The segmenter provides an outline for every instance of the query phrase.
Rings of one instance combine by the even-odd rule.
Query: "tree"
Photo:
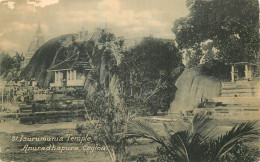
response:
[[[246,143],[255,141],[260,137],[259,130],[255,128],[256,122],[247,122],[235,125],[232,129],[228,131],[223,135],[213,138],[214,132],[216,128],[213,119],[204,114],[196,114],[192,121],[189,125],[173,125],[173,129],[166,128],[167,136],[163,137],[157,134],[154,129],[145,123],[140,121],[133,122],[126,137],[129,138],[133,138],[140,137],[149,139],[161,145],[158,149],[158,160],[163,162],[168,161],[170,162],[175,161],[179,162],[180,161],[188,162],[191,161],[199,162],[214,161],[244,161],[240,159],[246,159],[246,161],[256,161],[259,156],[259,150],[247,146]]]
[[[181,49],[185,49],[194,48],[209,40],[212,41],[213,46],[211,47],[217,49],[216,55],[217,55],[216,59],[224,63],[229,63],[245,61],[252,61],[255,59],[258,48],[259,11],[259,4],[258,0],[213,0],[209,1],[205,0],[187,0],[187,6],[190,10],[190,14],[186,17],[176,20],[172,29],[176,36],[176,41],[178,45]]]
[[[11,55],[6,54],[2,54],[1,56],[1,60],[0,65],[1,66],[0,70],[0,74],[4,76],[5,77],[7,76],[13,67],[14,61],[10,56]]]
[[[90,133],[92,129],[92,133],[91,135],[96,143],[100,145],[106,145],[109,154],[112,161],[116,162],[117,161],[125,161],[126,155],[126,150],[127,142],[125,138],[125,134],[127,130],[127,124],[131,117],[129,115],[127,109],[119,105],[115,105],[115,103],[113,95],[106,91],[99,91],[87,99],[85,104],[87,111],[88,118],[90,122],[86,126],[87,133],[91,134]],[[83,130],[78,127],[77,130]],[[77,132],[82,133],[81,131]]]
[[[122,39],[118,40],[115,37],[113,33],[102,32],[100,37],[97,42],[91,41],[86,42],[86,47],[88,47],[86,51],[87,56],[88,60],[93,68],[94,69],[90,72],[92,76],[90,80],[91,84],[95,88],[95,92],[87,95],[85,105],[86,110],[88,118],[91,123],[84,126],[79,126],[76,128],[80,134],[82,133],[82,129],[88,130],[88,134],[92,131],[92,135],[96,143],[101,145],[106,144],[108,152],[112,161],[125,161],[126,156],[127,142],[125,138],[123,138],[127,130],[128,119],[130,121],[130,116],[127,108],[124,103],[124,100],[114,94],[111,93],[110,84],[111,86],[111,78],[118,77],[118,67],[117,56],[120,56],[122,48],[124,42]],[[115,101],[115,97],[119,98],[121,102]],[[88,71],[85,75],[89,75]],[[100,45],[100,48],[97,46]]]
[[[157,39],[150,37],[144,39],[141,43],[137,45],[125,53],[123,56],[122,62],[119,66],[119,75],[121,86],[123,89],[123,93],[126,97],[125,96],[126,103],[128,107],[138,107],[137,110],[145,115],[152,114],[156,114],[158,110],[167,111],[174,96],[175,89],[174,82],[176,78],[172,77],[172,73],[176,67],[182,66],[182,59],[180,54],[178,50],[173,43],[166,40]]]
[[[21,69],[21,65],[24,58],[23,57],[23,56],[18,53],[16,53],[16,55],[12,57],[7,53],[3,52],[4,53],[0,54],[0,75],[2,75],[5,79],[9,81],[10,80],[15,79],[13,78],[19,77]]]
[[[176,75],[179,75],[181,70],[176,70],[177,67],[181,66],[181,57],[177,49],[174,44],[163,40],[151,38],[146,38],[138,45],[129,51],[123,51],[124,40],[115,38],[113,34],[106,33],[102,33],[97,45],[95,42],[86,42],[85,46],[89,47],[86,53],[88,57],[87,58],[94,70],[91,71],[91,83],[95,88],[95,92],[91,94],[86,95],[86,111],[92,124],[93,135],[97,143],[105,143],[108,148],[110,157],[114,161],[125,161],[127,150],[127,142],[125,136],[127,132],[129,119],[131,120],[137,110],[139,113],[141,107],[143,112],[152,111],[156,113],[158,109],[165,110],[168,108],[173,96],[175,88],[173,83],[176,78]],[[119,94],[111,93],[111,84],[116,84],[111,82],[112,78],[119,81],[117,85],[112,85],[112,87],[117,87]],[[76,128],[81,132],[81,128],[86,126]],[[122,57],[122,60],[117,59]]]

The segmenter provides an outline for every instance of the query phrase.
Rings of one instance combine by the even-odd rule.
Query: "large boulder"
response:
[[[186,69],[182,73],[177,80],[175,85],[177,88],[176,95],[175,93],[175,98],[171,104],[169,111],[169,115],[176,113],[184,112],[196,108],[201,101],[203,98],[203,100],[207,99],[210,101],[212,98],[220,95],[220,90],[221,86],[219,81],[212,77],[208,76],[202,74],[202,66]]]

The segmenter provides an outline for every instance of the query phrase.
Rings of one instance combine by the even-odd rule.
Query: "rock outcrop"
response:
[[[220,82],[212,77],[206,76],[202,74],[201,70],[202,66],[198,66],[198,67],[187,69],[184,70],[177,80],[175,85],[177,89],[175,96],[176,96],[172,103],[171,104],[169,111],[169,115],[176,113],[184,112],[188,110],[192,110],[197,107],[199,103],[203,100],[207,99],[210,101],[212,98],[220,95],[220,90],[221,86]]]
[[[50,82],[53,77],[51,73],[47,73],[47,69],[58,63],[71,56],[75,49],[71,46],[72,47],[67,47],[63,46],[64,42],[68,41],[69,40],[76,36],[72,34],[68,34],[70,35],[64,35],[50,40],[40,47],[33,56],[29,63],[21,73],[21,77],[22,77],[27,80],[35,79],[40,87],[48,87]]]

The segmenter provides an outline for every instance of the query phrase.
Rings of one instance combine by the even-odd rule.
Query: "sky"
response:
[[[175,38],[171,30],[174,21],[179,18],[187,15],[188,11],[185,0],[0,0],[0,49],[5,50],[22,52],[26,52],[34,34],[36,32],[39,21],[46,41],[50,39],[64,34],[75,33],[83,27],[85,29],[91,32],[97,27],[107,27],[118,36],[123,36],[126,38],[131,38],[147,36],[151,36],[165,38]]]

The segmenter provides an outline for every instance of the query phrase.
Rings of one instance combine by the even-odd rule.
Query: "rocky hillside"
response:
[[[48,73],[47,70],[54,65],[55,65],[76,54],[76,53],[80,53],[82,57],[86,56],[87,49],[86,44],[86,42],[78,42],[74,41],[76,35],[72,34],[70,34],[66,35],[60,36],[49,41],[39,48],[34,55],[27,66],[21,73],[21,77],[25,78],[26,80],[35,79],[38,81],[40,87],[48,87],[50,82],[53,78],[54,77],[52,73]]]
[[[72,68],[68,65],[75,63],[78,59],[88,63],[90,67],[94,69],[93,71],[82,71],[86,77],[84,87],[87,91],[89,96],[97,90],[103,89],[107,90],[113,94],[117,102],[120,103],[118,96],[120,96],[119,91],[120,93],[124,87],[129,94],[134,93],[138,94],[136,101],[139,101],[131,104],[141,103],[141,101],[145,101],[147,105],[146,105],[141,108],[146,109],[149,105],[151,110],[157,111],[159,105],[164,111],[168,110],[170,103],[174,96],[176,90],[173,84],[182,72],[184,69],[180,62],[181,62],[177,48],[171,44],[151,38],[145,40],[142,44],[131,51],[125,51],[122,40],[121,40],[110,33],[103,33],[99,34],[94,34],[85,41],[78,40],[76,35],[71,34],[58,37],[47,42],[41,47],[36,52],[25,69],[22,71],[21,75],[24,79],[29,80],[34,79],[38,81],[39,87],[47,88],[54,80],[53,72],[48,72],[49,69],[62,63],[67,65],[67,62],[69,62],[65,69]],[[145,59],[139,59],[140,55],[145,56]],[[129,86],[130,84],[129,80],[131,80],[131,84],[135,85],[136,87]],[[132,70],[131,74],[128,73],[129,69]],[[143,85],[141,90],[139,84]],[[131,53],[131,57],[127,57]],[[147,62],[148,59],[152,63]],[[135,68],[135,72],[133,72],[133,68]],[[143,74],[147,72],[147,76]],[[133,73],[135,78],[133,80]],[[73,60],[76,55],[75,61]],[[143,78],[139,76],[145,76]]]

